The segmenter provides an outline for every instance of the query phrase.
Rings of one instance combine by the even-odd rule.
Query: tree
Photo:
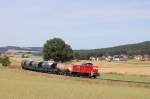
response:
[[[74,59],[78,59],[77,60],[81,59],[81,57],[79,53],[78,52],[74,52]]]
[[[4,57],[0,57],[0,64],[2,64],[2,66],[9,66],[11,63],[9,59],[9,57],[5,56]]]
[[[60,62],[71,61],[69,60],[73,59],[73,51],[71,47],[69,46],[71,45],[66,44],[65,41],[61,40],[63,39],[57,38],[52,38],[54,39],[47,40],[47,41],[44,45],[43,49],[43,53],[44,57],[43,55],[44,60],[50,60],[52,59],[57,62],[62,61]]]

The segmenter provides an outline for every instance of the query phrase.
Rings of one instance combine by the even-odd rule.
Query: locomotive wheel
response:
[[[77,77],[80,77],[80,74],[78,72]]]
[[[76,77],[77,73],[74,73],[73,71],[72,76],[75,77]]]
[[[26,69],[23,67],[22,65],[22,69]]]

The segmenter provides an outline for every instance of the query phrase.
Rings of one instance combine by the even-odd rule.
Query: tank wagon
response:
[[[98,66],[94,66],[92,63],[88,63],[80,65],[73,65],[70,67],[66,69],[62,69],[58,67],[57,68],[57,63],[53,61],[44,61],[40,62],[25,60],[23,60],[21,64],[23,70],[24,69],[34,71],[40,72],[44,72],[54,74],[60,75],[73,76],[78,76],[78,77],[80,76],[92,78],[92,77],[95,78],[98,76],[99,76]]]
[[[21,64],[22,68],[23,69],[35,71],[44,72],[53,73],[60,70],[57,70],[60,68],[57,68],[57,63],[53,61],[45,61],[39,62],[27,60],[23,60]]]

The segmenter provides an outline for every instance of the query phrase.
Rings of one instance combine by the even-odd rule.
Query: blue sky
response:
[[[150,41],[150,0],[0,0],[0,46],[16,45],[17,46],[42,46],[46,40],[54,37],[58,37],[62,38],[75,49],[89,49],[109,47],[118,45],[123,44],[133,43],[145,41]]]

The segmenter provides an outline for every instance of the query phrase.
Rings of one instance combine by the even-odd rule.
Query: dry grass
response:
[[[0,68],[0,99],[100,99],[150,99],[150,89],[145,88],[131,87],[126,86],[122,85],[112,85],[93,83],[89,83],[85,81],[77,80],[70,79],[70,77],[66,77],[62,78],[62,77],[56,75],[52,76],[48,74],[36,73],[37,72],[22,71],[20,68],[20,63],[23,59],[20,57],[11,57],[12,64],[13,65],[7,68]],[[139,65],[132,64],[132,66],[128,66],[131,64],[118,63],[112,62],[111,63],[104,61],[100,61],[102,62],[95,62],[93,63],[99,65],[102,71],[105,72],[105,70],[110,70],[107,72],[111,72],[114,71],[110,69],[118,70],[119,67],[119,71],[123,71],[125,70],[121,68],[130,68],[133,73],[132,69],[133,71],[137,67],[139,67]],[[59,66],[63,67],[70,66],[70,64],[80,64],[87,61],[81,61],[79,62],[75,62],[59,64]],[[42,60],[41,57],[31,57],[32,60]],[[143,65],[139,68],[148,68],[150,67],[143,66]]]
[[[125,62],[114,62],[100,61],[96,62],[98,61],[92,61],[93,64],[98,65],[101,73],[109,73],[113,72],[122,74],[135,75],[146,75],[150,76],[150,65],[148,64],[146,64],[139,62],[139,65],[138,63],[134,64],[130,64],[131,61],[127,62],[129,61]],[[78,62],[73,62],[60,64],[61,66],[66,67],[71,66],[71,64],[81,64],[85,62],[92,62],[90,61],[80,61]]]
[[[100,61],[96,62],[98,61],[92,61],[93,65],[94,64],[99,66],[101,74],[102,73],[109,73],[114,72],[122,74],[135,75],[149,75],[150,77],[150,67],[149,62],[139,62],[141,61],[137,62],[133,61],[119,62],[114,62]],[[11,67],[14,68],[20,68],[20,64],[23,59],[24,58],[22,58],[18,56],[16,57],[11,57],[12,65]],[[80,62],[72,61],[74,62],[60,63],[59,62],[58,66],[61,67],[65,68],[71,66],[73,65],[71,64],[81,64],[85,62],[91,62],[91,61],[78,61]],[[40,61],[42,60],[42,57],[32,56],[31,57],[26,59],[30,60],[31,58],[31,60]]]
[[[59,77],[45,76],[47,74],[36,73],[32,72],[20,71],[21,70],[16,71],[9,69],[0,69],[0,99],[150,99],[150,89],[133,87],[122,86],[114,85],[99,84],[82,82],[83,81],[77,81],[66,79],[60,79]]]

